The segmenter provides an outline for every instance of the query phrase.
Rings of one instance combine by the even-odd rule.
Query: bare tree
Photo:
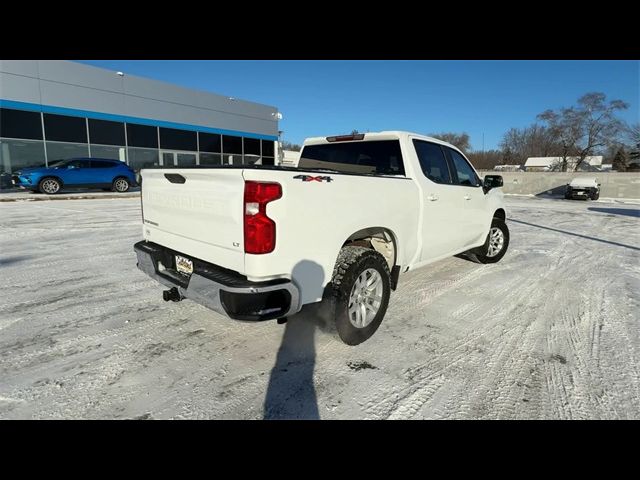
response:
[[[492,170],[497,165],[504,163],[504,153],[499,150],[492,149],[484,152],[480,151],[471,151],[466,153],[466,155],[476,169],[485,170]]]
[[[282,146],[283,150],[297,151],[301,151],[301,147],[299,144],[295,144],[287,141],[282,141]]]
[[[578,105],[557,110],[548,110],[538,115],[538,119],[546,123],[550,131],[561,147],[560,155],[562,159],[562,170],[567,172],[568,156],[575,156],[577,159],[573,168],[577,170],[587,156],[591,155],[599,148],[605,147],[611,139],[616,137],[623,128],[623,124],[616,116],[616,112],[628,108],[628,104],[620,100],[612,100],[606,103],[606,94],[598,92],[592,92],[584,95],[578,99]]]
[[[500,147],[504,154],[504,164],[523,164],[528,157],[537,156],[553,156],[558,155],[560,148],[549,129],[539,124],[535,124],[521,129],[515,128],[510,129],[505,133],[501,142]]]
[[[459,134],[452,132],[444,132],[440,133],[435,133],[429,134],[429,136],[442,140],[451,144],[459,148],[465,155],[467,151],[470,150],[470,139],[469,135],[465,132]]]
[[[640,161],[640,123],[634,123],[636,124],[626,125],[624,131],[624,138],[623,143],[629,147],[629,161],[635,163]]]

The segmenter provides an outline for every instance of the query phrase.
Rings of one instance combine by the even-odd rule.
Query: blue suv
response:
[[[136,176],[134,171],[122,161],[116,160],[92,158],[74,158],[50,163],[48,167],[40,167],[24,168],[14,173],[12,183],[17,186],[37,192],[52,194],[58,193],[63,188],[99,188],[123,193],[128,191],[130,187],[136,185]]]

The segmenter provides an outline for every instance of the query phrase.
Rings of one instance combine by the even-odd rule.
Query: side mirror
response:
[[[503,186],[503,177],[499,175],[487,175],[484,177],[483,188],[484,192],[486,193],[494,188],[498,188]]]

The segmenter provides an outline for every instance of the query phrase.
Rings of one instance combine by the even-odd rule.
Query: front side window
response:
[[[443,184],[452,184],[451,177],[446,159],[442,148],[437,144],[432,143],[420,140],[413,140],[414,146],[423,172],[427,178],[436,183]]]
[[[453,162],[454,167],[456,171],[459,185],[468,186],[480,186],[481,182],[473,169],[466,159],[459,153],[453,149],[449,149],[449,153]]]
[[[83,160],[80,159],[76,160],[71,160],[65,164],[67,169],[88,168],[90,167],[90,162],[87,160]]]
[[[298,169],[330,169],[348,173],[392,175],[405,175],[399,140],[382,140],[375,141],[338,142],[305,146],[302,151],[298,165]]]

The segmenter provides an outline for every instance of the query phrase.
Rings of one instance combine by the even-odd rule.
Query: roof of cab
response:
[[[451,147],[459,151],[459,149],[450,143],[418,133],[406,131],[382,131],[378,132],[367,132],[365,133],[359,132],[358,135],[364,135],[364,138],[360,140],[345,140],[348,141],[384,140],[405,138],[406,137],[412,137]],[[319,137],[312,137],[305,139],[303,146],[304,145],[314,145],[331,143],[326,139],[332,135]],[[340,136],[348,136],[348,134],[337,135]]]

